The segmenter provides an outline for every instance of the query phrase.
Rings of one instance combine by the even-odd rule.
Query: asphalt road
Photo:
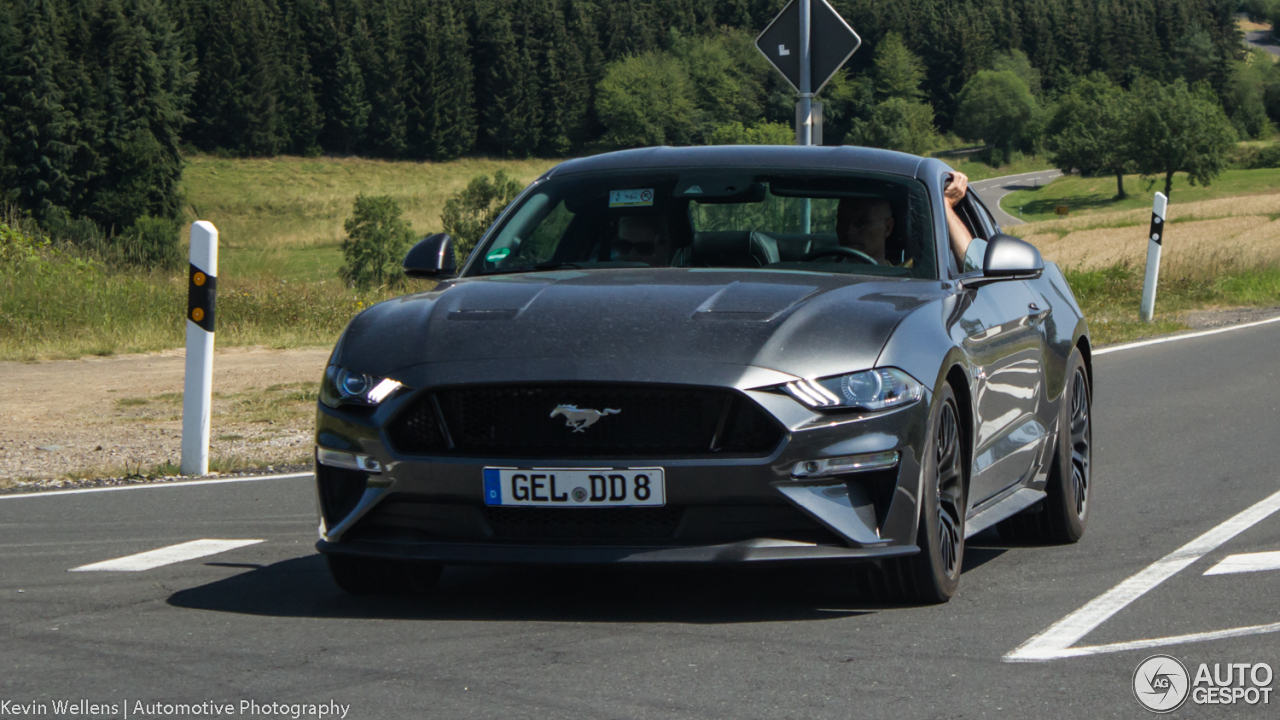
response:
[[[136,709],[135,703],[306,703],[339,702],[356,718],[808,718],[1145,717],[1130,688],[1136,666],[1161,651],[1183,660],[1194,674],[1201,663],[1267,663],[1278,672],[1269,687],[1280,687],[1280,633],[1161,645],[1158,638],[1277,623],[1280,570],[1204,575],[1228,555],[1280,550],[1280,513],[1259,512],[1220,531],[1156,568],[1187,565],[1152,587],[1161,572],[1144,569],[1280,490],[1274,457],[1280,396],[1280,322],[1206,337],[1103,354],[1096,357],[1095,491],[1089,533],[1076,547],[1009,547],[989,538],[971,539],[959,594],[949,604],[931,607],[874,607],[849,596],[840,568],[772,570],[556,570],[450,568],[430,598],[356,599],[339,593],[315,552],[314,499],[306,478],[0,499],[0,701],[47,703],[80,699]],[[203,538],[263,541],[212,555],[135,572],[67,572],[73,568]],[[1095,648],[1081,657],[1010,663],[1005,656],[1084,606],[1098,624],[1062,648]],[[1268,706],[1184,706],[1178,717],[1275,717],[1280,696]],[[1122,608],[1103,594],[1134,575]]]
[[[1063,174],[1057,169],[988,179],[971,183],[970,187],[976,192],[994,216],[997,223],[1002,227],[1023,224],[1023,221],[1005,212],[1000,206],[1000,200],[1006,195],[1017,190],[1029,189],[1047,184]]]

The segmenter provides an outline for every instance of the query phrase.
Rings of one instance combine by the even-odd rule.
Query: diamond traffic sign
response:
[[[859,47],[861,39],[826,0],[811,0],[810,74],[812,93],[816,94]],[[800,0],[791,0],[756,40],[757,48],[799,93],[800,91]]]

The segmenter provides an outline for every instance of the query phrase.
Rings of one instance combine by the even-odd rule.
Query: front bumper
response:
[[[323,447],[368,455],[379,463],[383,472],[375,474],[317,466],[321,514],[319,552],[464,564],[507,563],[638,563],[840,562],[904,556],[915,553],[920,491],[920,457],[924,446],[930,398],[891,412],[862,415],[821,415],[778,393],[745,391],[748,396],[776,418],[787,430],[786,437],[767,458],[586,459],[425,457],[398,455],[387,440],[384,427],[408,399],[396,398],[369,414],[319,407],[316,440]],[[663,467],[665,475],[667,509],[674,513],[668,528],[650,532],[576,536],[558,525],[575,513],[601,512],[597,509],[504,508],[504,512],[541,513],[550,529],[506,531],[484,504],[482,468],[495,465],[525,468]],[[898,465],[891,469],[798,480],[790,473],[799,461],[898,451]]]

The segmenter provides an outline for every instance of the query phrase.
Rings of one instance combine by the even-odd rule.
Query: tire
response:
[[[921,511],[917,540],[920,552],[913,556],[859,567],[855,574],[861,593],[872,598],[898,603],[935,604],[947,602],[957,590],[963,564],[965,515],[967,511],[968,447],[955,396],[949,384],[944,384],[938,395],[931,421],[922,470],[924,474],[920,504]]]
[[[326,558],[333,581],[344,592],[355,595],[379,595],[417,593],[425,593],[433,587],[443,571],[443,566],[436,563],[425,563],[333,554],[327,554]]]
[[[1069,358],[1059,423],[1058,441],[1046,486],[1046,498],[1039,504],[997,525],[1002,539],[1029,544],[1071,544],[1079,541],[1086,530],[1092,489],[1092,440],[1091,389],[1081,353],[1076,347]]]

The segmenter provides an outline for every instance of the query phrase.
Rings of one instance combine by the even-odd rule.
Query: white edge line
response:
[[[97,571],[120,572],[138,572],[218,554],[264,542],[260,539],[199,539],[155,549],[127,556],[93,563],[72,568],[67,572],[90,572]]]
[[[1202,337],[1249,328],[1276,322],[1280,322],[1280,315],[1272,318],[1198,332],[1182,334],[1124,344],[1096,350],[1091,354],[1095,356],[1153,345],[1166,343]]]
[[[1072,648],[1074,644],[1140,597],[1226,542],[1280,510],[1280,492],[1276,492],[1240,512],[1126,579],[1023,643],[1002,659],[1007,662],[1045,661],[1087,653],[1081,648]]]
[[[40,491],[0,494],[0,501],[7,500],[36,498],[132,490],[167,488],[175,488],[284,479],[294,479],[314,476],[313,472],[271,475],[168,482],[144,483],[97,488],[89,488],[68,490]]]

